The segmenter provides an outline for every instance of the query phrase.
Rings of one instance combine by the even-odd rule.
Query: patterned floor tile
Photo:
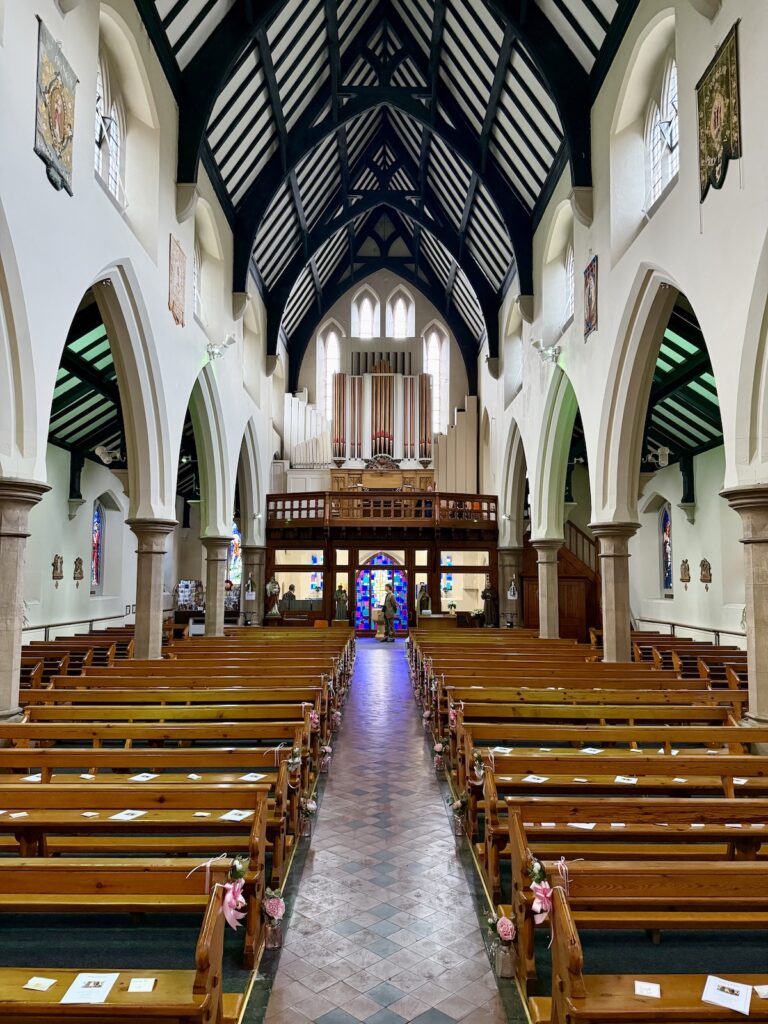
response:
[[[341,733],[336,737],[333,769],[326,786],[267,1010],[267,1024],[361,1024],[496,1024],[505,1019],[496,984],[488,965],[469,887],[460,861],[411,691],[401,643],[386,647],[366,640],[359,641],[355,677]]]

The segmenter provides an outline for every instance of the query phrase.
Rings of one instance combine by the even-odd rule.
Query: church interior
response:
[[[727,1024],[737,1013],[768,1022],[768,130],[768,5],[744,0],[0,0],[0,1008],[0,1021],[240,1024]]]

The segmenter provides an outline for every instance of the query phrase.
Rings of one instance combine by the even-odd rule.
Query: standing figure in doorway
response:
[[[484,615],[484,623],[486,627],[498,627],[499,623],[499,599],[498,592],[488,583],[482,593],[481,597],[484,603],[483,607]]]
[[[267,609],[266,616],[268,618],[280,617],[280,612],[278,607],[280,596],[280,585],[274,576],[266,584]]]
[[[394,625],[398,610],[398,605],[394,593],[392,584],[387,583],[385,587],[385,596],[383,606],[384,625],[385,629],[384,642],[395,642]]]
[[[339,584],[334,594],[335,604],[335,620],[348,621],[348,602],[347,593],[343,586]]]

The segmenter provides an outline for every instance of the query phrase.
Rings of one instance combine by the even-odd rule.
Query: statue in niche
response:
[[[431,599],[428,592],[426,583],[423,582],[419,584],[419,590],[417,596],[417,611],[418,615],[431,614]]]
[[[484,623],[486,627],[498,627],[499,623],[499,598],[498,591],[488,583],[482,592],[481,597],[483,603]]]
[[[56,589],[58,587],[58,581],[63,579],[63,556],[59,554],[55,554],[52,563],[52,578],[55,582]]]
[[[79,582],[83,580],[84,576],[83,563],[83,559],[80,557],[76,557],[74,561],[74,565],[73,580],[76,581],[76,585],[79,589]]]
[[[690,568],[688,559],[683,559],[681,563],[680,572],[680,582],[683,583],[686,591],[691,580]]]
[[[705,558],[700,561],[700,582],[705,583],[705,589],[707,592],[712,581],[712,571],[710,562]]]
[[[335,609],[335,620],[348,621],[348,596],[344,587],[340,583],[334,593]]]
[[[266,584],[266,590],[267,608],[266,617],[280,617],[279,603],[280,595],[280,585],[274,575]]]

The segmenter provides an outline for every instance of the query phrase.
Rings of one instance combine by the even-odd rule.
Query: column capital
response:
[[[47,483],[13,478],[0,478],[0,536],[9,537],[25,538],[29,536],[27,523],[29,512],[51,488]]]
[[[768,542],[768,485],[761,484],[749,486],[737,487],[724,489],[720,494],[741,517],[744,534],[741,542],[747,544]]]
[[[542,538],[544,539],[532,540],[531,543],[539,555],[549,556],[556,555],[564,543],[563,538]]]
[[[232,541],[232,537],[213,536],[201,538],[201,542],[205,549],[208,558],[224,558]]]
[[[148,536],[155,534],[164,536],[170,533],[178,525],[178,521],[174,520],[170,520],[149,518],[132,518],[126,520],[126,524],[138,538],[144,535]]]
[[[617,522],[593,523],[588,524],[591,531],[598,539],[609,538],[624,538],[629,539],[636,533],[640,526],[639,522],[625,521]]]

